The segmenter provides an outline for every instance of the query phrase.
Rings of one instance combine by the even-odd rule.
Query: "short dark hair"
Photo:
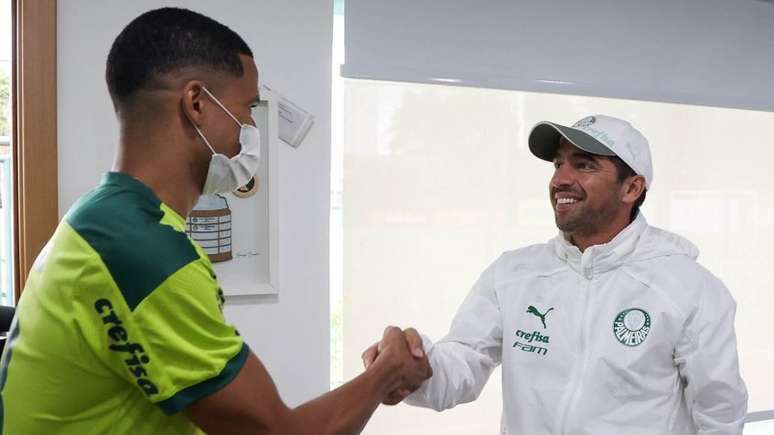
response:
[[[122,30],[113,43],[106,62],[106,79],[109,91],[114,104],[117,109],[138,90],[152,85],[158,76],[184,67],[199,66],[241,77],[244,73],[240,55],[254,56],[249,47],[239,35],[224,25],[203,15],[186,9],[176,8],[161,8],[144,13],[133,20]]]
[[[637,175],[635,171],[618,156],[604,156],[608,159],[616,166],[617,172],[617,179],[618,183],[621,183],[628,178]],[[645,189],[633,205],[630,215],[630,223],[634,220],[639,212],[640,207],[644,202],[646,198],[647,189]]]

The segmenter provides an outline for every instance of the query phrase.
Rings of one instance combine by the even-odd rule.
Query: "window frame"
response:
[[[36,257],[56,228],[58,220],[57,97],[56,60],[56,0],[12,0],[12,112],[13,204],[13,250],[14,290],[15,302],[19,299],[28,274]]]

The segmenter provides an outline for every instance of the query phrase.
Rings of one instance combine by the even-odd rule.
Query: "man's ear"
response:
[[[204,91],[203,92],[204,83],[199,80],[190,80],[185,85],[182,92],[181,105],[183,112],[188,119],[197,126],[201,126],[204,117],[202,109],[206,102]]]
[[[644,177],[640,175],[636,175],[624,181],[624,187],[622,202],[629,204],[634,204],[644,191],[646,187],[646,185]]]

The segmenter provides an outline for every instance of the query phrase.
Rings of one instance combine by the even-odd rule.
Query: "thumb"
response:
[[[377,343],[367,349],[362,355],[363,364],[366,369],[372,364],[378,355]]]
[[[419,333],[413,328],[407,328],[404,332],[406,339],[408,345],[411,353],[415,358],[421,358],[425,356],[422,339]]]

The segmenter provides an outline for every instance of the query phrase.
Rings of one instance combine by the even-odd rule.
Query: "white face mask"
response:
[[[260,163],[260,132],[255,126],[242,123],[204,86],[203,89],[213,101],[233,119],[241,129],[239,139],[241,147],[240,153],[231,158],[216,152],[199,128],[192,121],[192,124],[201,138],[213,153],[202,193],[204,195],[220,193],[227,193],[247,184],[257,171]]]

